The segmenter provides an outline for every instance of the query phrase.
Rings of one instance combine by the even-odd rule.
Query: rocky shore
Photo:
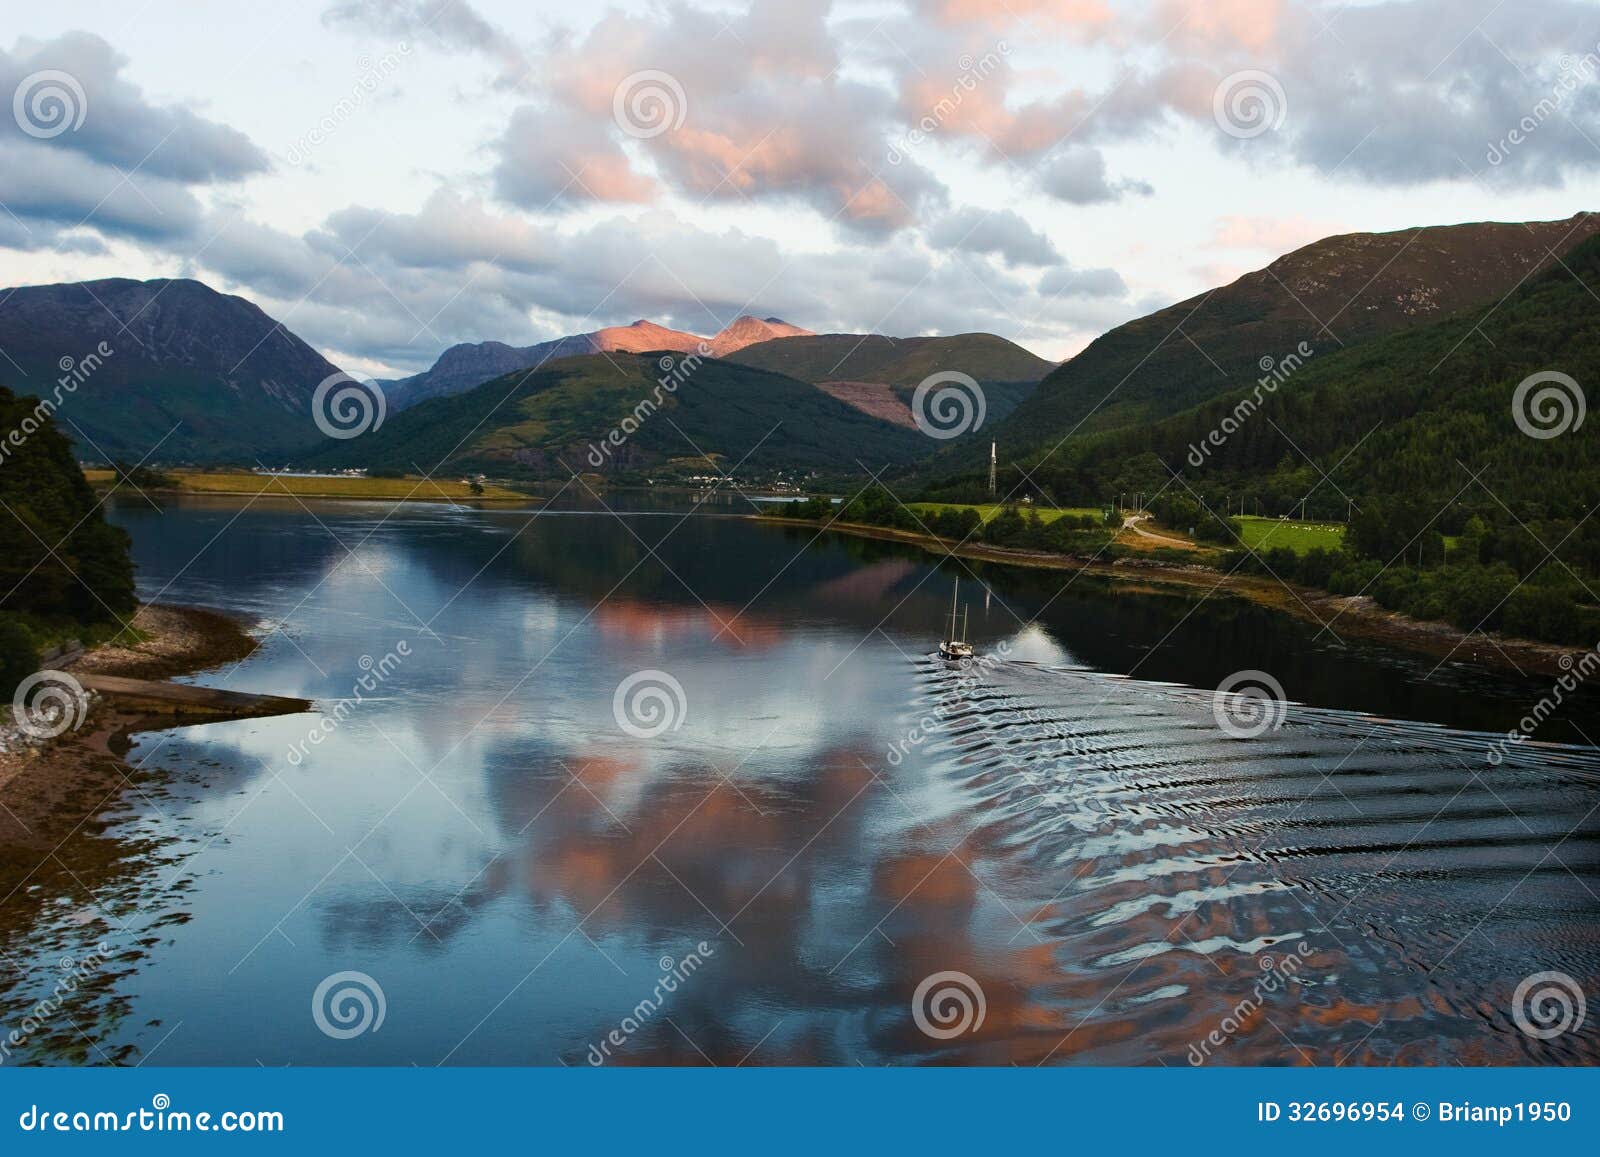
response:
[[[0,719],[0,897],[10,893],[24,874],[75,830],[94,821],[94,817],[130,779],[134,772],[119,758],[128,747],[128,735],[150,721],[91,693],[69,706],[78,722],[56,737],[31,737],[11,718]],[[88,652],[65,669],[69,675],[89,673],[147,678],[169,678],[244,659],[257,647],[241,623],[226,615],[201,608],[148,605],[138,611],[132,623],[138,635]]]

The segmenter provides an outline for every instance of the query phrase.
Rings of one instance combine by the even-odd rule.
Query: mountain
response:
[[[1091,492],[1108,493],[1122,480],[1149,493],[1170,482],[1168,467],[1183,474],[1186,483],[1166,487],[1180,495],[1201,494],[1248,494],[1273,513],[1294,509],[1306,494],[1309,515],[1343,518],[1351,504],[1413,503],[1444,527],[1459,525],[1471,512],[1514,533],[1547,519],[1572,519],[1565,529],[1538,534],[1551,548],[1566,546],[1574,566],[1600,572],[1600,524],[1585,517],[1600,504],[1600,424],[1584,420],[1588,391],[1600,376],[1600,236],[1564,254],[1503,299],[1440,321],[1421,324],[1307,362],[1272,392],[1238,389],[1158,422],[1075,438],[1036,473],[1044,485],[1074,488],[1074,477],[1089,477]],[[1537,379],[1518,396],[1519,385],[1550,370],[1568,378]],[[1542,561],[1546,551],[1528,547],[1529,561]]]
[[[1238,566],[1373,601],[1414,618],[1446,620],[1464,631],[1502,631],[1513,636],[1592,647],[1600,628],[1600,498],[1600,425],[1587,415],[1587,394],[1600,375],[1600,236],[1565,253],[1503,298],[1436,322],[1405,328],[1308,362],[1272,390],[1240,389],[1153,424],[1075,437],[1031,473],[1050,494],[1068,502],[1135,488],[1160,520],[1234,549],[1244,527],[1218,520],[1224,505],[1244,500],[1268,514],[1348,520],[1342,550],[1299,553],[1281,548],[1236,557]]]
[[[708,343],[712,356],[723,357],[756,344],[782,339],[814,336],[811,332],[789,324],[776,317],[761,319],[748,315],[742,315],[712,338]]]
[[[702,339],[686,332],[672,330],[641,319],[628,326],[610,327],[585,333],[558,338],[525,347],[514,347],[497,341],[458,344],[447,349],[427,372],[383,384],[390,410],[403,409],[430,398],[459,394],[496,377],[542,365],[549,360],[618,350],[631,351],[658,349],[685,352],[694,349]]]
[[[537,367],[555,359],[610,352],[669,351],[687,353],[705,346],[713,356],[722,356],[754,343],[810,333],[776,318],[758,319],[745,314],[710,338],[664,327],[647,320],[554,339],[522,348],[495,342],[456,345],[445,351],[431,369],[415,376],[383,384],[390,409],[403,409],[427,399],[457,394],[504,374]]]
[[[1046,377],[1032,396],[996,428],[995,435],[1013,459],[1025,461],[1075,432],[1085,433],[1151,422],[1252,381],[1306,342],[1316,360],[1372,337],[1443,318],[1469,307],[1492,305],[1536,272],[1555,263],[1559,254],[1600,231],[1600,216],[1582,212],[1565,221],[1467,224],[1334,236],[1307,245],[1238,280],[1109,331]],[[971,454],[953,450],[941,456],[943,466],[976,466]]]
[[[430,399],[388,418],[382,428],[316,452],[310,465],[483,472],[525,478],[569,478],[569,471],[659,477],[715,473],[705,455],[727,470],[744,460],[740,476],[777,471],[860,473],[858,462],[910,464],[937,444],[919,432],[868,417],[806,382],[721,359],[684,358],[664,374],[666,351],[564,357],[537,369],[516,371],[460,394]]]
[[[1052,368],[1053,364],[1001,337],[983,332],[941,337],[893,338],[879,335],[839,334],[797,336],[750,345],[732,355],[734,361],[808,381],[867,415],[909,426],[913,425],[910,402],[917,386],[932,374],[944,371],[966,373],[983,387],[987,424],[1007,416]]]
[[[339,370],[248,300],[218,292],[197,281],[108,279],[78,283],[18,287],[0,295],[0,376],[20,394],[62,395],[55,420],[81,458],[139,460],[154,449],[158,461],[253,462],[300,450],[321,439],[310,415],[310,396],[321,381]]]
[[[875,381],[898,387],[913,387],[933,372],[949,370],[964,372],[979,381],[1037,382],[1052,370],[1053,364],[1003,338],[991,334],[975,333],[943,337],[897,338],[871,334],[837,334],[813,335],[752,345],[738,352],[735,361],[809,381]]]

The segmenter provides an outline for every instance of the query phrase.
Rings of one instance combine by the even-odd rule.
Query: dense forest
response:
[[[127,535],[106,521],[66,439],[34,398],[20,397],[0,385],[0,541],[5,547],[0,553],[0,695],[8,701],[17,682],[36,669],[38,648],[66,636],[84,634],[130,613],[135,607],[133,572]]]

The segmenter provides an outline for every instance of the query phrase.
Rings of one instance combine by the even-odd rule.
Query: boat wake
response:
[[[1519,743],[1493,763],[1488,754],[1505,737],[1285,702],[1258,736],[1237,738],[1214,692],[1016,660],[965,675],[930,660],[918,664],[916,715],[943,720],[920,750],[920,773],[957,794],[961,853],[983,886],[968,929],[985,986],[1023,995],[982,1033],[950,1045],[978,1060],[1113,1063],[1570,1063],[1600,1059],[1593,1020],[1547,1039],[1522,1031],[1513,999],[1525,977],[1553,970],[1594,994],[1600,974],[1600,756],[1593,749]]]

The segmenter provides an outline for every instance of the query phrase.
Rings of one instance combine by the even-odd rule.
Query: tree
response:
[[[14,616],[0,616],[0,699],[9,702],[19,682],[39,669],[39,661],[37,651],[30,634]]]
[[[71,445],[33,398],[21,398],[0,386],[0,544],[0,610],[34,623],[85,624],[113,619],[132,611],[136,604],[128,535],[105,521],[101,507],[73,456]]]

